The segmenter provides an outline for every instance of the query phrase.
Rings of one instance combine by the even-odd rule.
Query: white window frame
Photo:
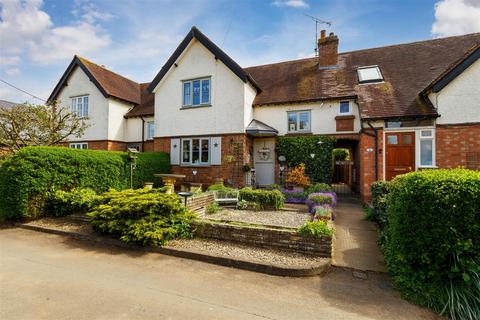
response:
[[[88,116],[89,111],[90,99],[89,95],[80,95],[82,96],[77,96],[71,97],[71,112],[77,116],[78,117],[83,118],[87,118]],[[87,102],[85,105],[85,101]]]
[[[88,143],[84,142],[74,142],[76,143],[71,143],[69,144],[69,148],[76,149],[80,149],[84,150],[88,149]]]
[[[383,146],[382,150],[383,158],[383,180],[385,180],[386,174],[386,151],[387,137],[386,137],[388,133],[403,132],[415,132],[415,171],[419,169],[426,169],[428,168],[433,169],[438,168],[436,165],[436,134],[434,126],[426,126],[424,127],[412,127],[390,128],[384,128],[383,133]],[[425,131],[429,129],[432,133],[432,137],[422,137],[434,140],[433,141],[432,146],[432,166],[427,166],[421,165],[420,160],[420,141],[421,131]]]
[[[359,67],[357,69],[357,73],[358,79],[360,84],[365,83],[370,83],[383,82],[384,80],[383,74],[382,73],[378,65],[373,65],[369,66],[365,66]],[[366,69],[376,69],[377,72],[379,76],[379,78],[371,79],[363,79],[360,71]]]
[[[201,77],[203,78],[198,78],[187,80],[182,81],[182,107],[185,108],[192,108],[204,106],[209,106],[211,105],[212,93],[212,82],[211,77]],[[200,103],[198,104],[193,104],[193,82],[195,81],[200,81]],[[203,86],[203,81],[205,81],[208,80],[209,82],[209,94],[208,101],[206,102],[202,102],[203,94],[202,88]],[[185,95],[185,83],[190,83],[190,89],[189,102],[185,103],[184,99]]]
[[[352,105],[351,101],[345,100],[344,101],[340,101],[338,109],[338,115],[351,115],[352,113]],[[341,112],[341,104],[343,103],[348,103],[349,108],[348,112]]]
[[[148,121],[146,124],[147,134],[146,139],[149,140],[153,140],[155,132],[155,122],[153,121]]]
[[[298,133],[311,132],[312,123],[311,110],[296,110],[292,111],[287,111],[287,132],[290,133]],[[307,113],[309,118],[308,125],[308,127],[304,129],[299,129],[300,127],[300,119],[299,115],[302,113]],[[289,122],[289,118],[290,114],[296,114],[296,130],[290,130]]]
[[[417,165],[418,168],[437,168],[436,163],[436,149],[435,130],[433,129],[421,129],[416,131],[417,140],[416,143],[417,147],[418,146],[416,151]],[[430,165],[422,165],[421,160],[421,142],[424,141],[432,141],[432,164]],[[422,136],[422,132],[427,132],[425,131],[430,131],[432,135],[428,136]]]
[[[179,162],[183,165],[194,166],[206,166],[210,165],[211,157],[211,139],[207,137],[200,137],[198,138],[182,138],[180,142],[180,157],[181,161]],[[193,156],[193,141],[198,139],[199,143],[199,162],[194,163],[192,162]],[[205,140],[209,141],[208,142],[208,161],[206,162],[202,162],[202,141],[204,141]],[[184,141],[189,141],[189,161],[184,161],[183,154],[184,156]]]

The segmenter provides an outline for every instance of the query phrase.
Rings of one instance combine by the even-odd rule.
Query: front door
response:
[[[254,138],[254,165],[256,176],[256,183],[261,186],[272,184],[275,182],[274,166],[275,164],[275,138]]]
[[[386,133],[386,180],[390,180],[397,175],[407,173],[415,170],[415,132],[396,132],[394,133]]]

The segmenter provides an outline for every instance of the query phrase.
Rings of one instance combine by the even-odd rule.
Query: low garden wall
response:
[[[269,249],[278,249],[298,252],[330,258],[332,249],[332,239],[328,236],[324,236],[320,238],[303,236],[296,232],[296,230],[275,229],[245,226],[232,225],[228,224],[211,222],[203,220],[194,222],[193,226],[196,228],[195,235],[202,238],[206,238],[236,242]]]
[[[187,208],[191,211],[196,212],[200,212],[206,208],[209,204],[215,201],[214,194],[213,192],[206,192],[208,193],[204,193],[190,197],[187,200]]]

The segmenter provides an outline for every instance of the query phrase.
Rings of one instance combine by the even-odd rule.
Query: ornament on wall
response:
[[[258,150],[259,158],[260,160],[265,161],[269,160],[271,157],[271,152],[270,148],[267,147],[264,141],[264,146],[260,149]]]

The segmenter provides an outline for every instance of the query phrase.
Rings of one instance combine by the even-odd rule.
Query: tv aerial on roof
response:
[[[330,21],[323,20],[310,15],[305,13],[304,15],[309,18],[313,20],[315,23],[315,47],[314,52],[315,50],[315,56],[318,56],[318,49],[317,45],[318,37],[318,25],[321,24],[325,24],[329,26],[329,28],[332,24],[332,22]]]

